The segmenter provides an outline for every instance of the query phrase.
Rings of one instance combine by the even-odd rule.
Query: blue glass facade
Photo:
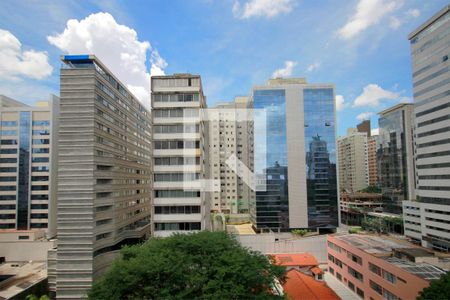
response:
[[[308,226],[313,228],[318,227],[338,227],[338,198],[337,191],[336,158],[335,123],[334,100],[333,88],[305,88],[303,91],[304,104],[305,136],[306,169],[307,187],[308,211]]]
[[[255,114],[255,128],[254,132],[255,148],[254,152],[255,160],[255,172],[257,177],[261,180],[265,181],[265,190],[256,191],[255,219],[257,228],[289,228],[288,195],[288,176],[286,118],[286,106],[285,91],[281,89],[275,89],[273,90],[258,90],[254,91],[253,100],[253,106],[255,110],[261,109],[265,110],[265,115]],[[265,122],[265,131],[258,127],[259,122]],[[259,120],[256,118],[266,118]]]
[[[406,150],[405,123],[405,112],[399,110],[390,113],[379,118],[379,143],[377,149],[377,156],[379,184],[382,190],[384,207],[385,211],[398,214],[402,214],[402,200],[409,200],[408,189],[407,155]]]
[[[29,217],[29,183],[30,161],[30,124],[31,112],[20,112],[20,127],[19,150],[19,177],[18,184],[17,225],[17,229],[22,230],[28,229]]]

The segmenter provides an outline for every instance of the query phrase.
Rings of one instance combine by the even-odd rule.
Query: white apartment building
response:
[[[446,6],[409,35],[412,58],[415,124],[416,201],[403,201],[404,227],[406,236],[419,242],[424,246],[443,251],[450,252],[450,59],[450,4]]]
[[[359,132],[354,128],[348,128],[346,136],[337,139],[339,183],[340,190],[349,193],[357,192],[365,188],[369,185],[369,172],[368,149],[368,138],[366,132]]]
[[[234,101],[229,103],[220,103],[210,110],[210,115],[218,117],[209,119],[209,159],[211,171],[210,172],[211,179],[216,182],[218,188],[211,193],[211,211],[225,213],[229,214],[248,213],[249,209],[249,203],[254,200],[255,196],[254,192],[247,184],[242,177],[238,176],[234,170],[228,166],[226,162],[231,156],[235,155],[249,170],[253,170],[253,162],[252,158],[253,150],[253,144],[250,139],[251,135],[251,116],[249,108],[250,103],[248,97],[236,97]]]
[[[51,94],[49,101],[38,101],[35,106],[30,106],[7,97],[0,94],[0,234],[5,231],[10,232],[16,230],[44,230],[48,238],[56,236],[56,198],[57,148],[55,143],[58,139],[58,124],[59,98]]]
[[[206,179],[209,179],[208,160],[207,128],[206,124],[202,119],[202,109],[206,108],[206,100],[204,95],[200,76],[188,74],[176,74],[164,76],[152,76],[151,81],[152,96],[151,94],[153,140],[154,180],[153,186],[154,192],[153,207],[153,235],[158,236],[167,236],[175,232],[185,232],[201,230],[210,228],[209,212],[209,194],[204,186]]]

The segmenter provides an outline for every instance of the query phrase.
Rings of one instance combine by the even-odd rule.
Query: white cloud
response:
[[[401,21],[396,17],[392,16],[390,19],[390,23],[389,24],[390,28],[394,29],[398,29],[400,27],[401,23]]]
[[[360,121],[369,120],[370,118],[374,113],[372,112],[362,112],[364,113],[360,113],[356,118]]]
[[[352,38],[356,36],[360,33],[365,30],[369,27],[379,23],[382,18],[400,8],[403,4],[403,0],[359,0],[356,10],[354,14],[348,21],[344,26],[339,29],[338,34],[341,38],[347,40]]]
[[[406,13],[405,12],[406,16],[413,18],[415,18],[419,17],[421,13],[419,9],[409,9]]]
[[[311,72],[318,69],[320,67],[321,63],[319,62],[314,62],[314,63],[308,66],[307,71],[307,72]]]
[[[151,44],[147,41],[140,41],[135,30],[124,25],[118,24],[112,15],[108,13],[101,12],[90,15],[84,19],[80,20],[72,19],[68,20],[66,27],[62,33],[47,37],[49,43],[68,53],[75,54],[95,54],[120,80],[124,82],[127,86],[144,104],[149,105],[150,95],[150,76],[164,74],[164,69],[168,65],[160,56],[156,49],[152,49]],[[151,51],[150,59],[151,69],[150,74],[146,66],[148,51]]]
[[[297,64],[297,62],[293,61],[285,61],[285,66],[286,67],[275,70],[272,75],[272,78],[285,77],[290,76],[292,73],[294,68]]]
[[[363,93],[356,98],[353,104],[353,107],[368,106],[376,107],[380,105],[380,101],[385,100],[401,100],[399,93],[397,93],[383,89],[379,85],[375,84],[369,84],[363,88]]]
[[[371,130],[371,136],[379,135],[379,128],[374,128],[372,129]]]
[[[23,51],[21,42],[9,31],[0,29],[0,79],[17,80],[21,77],[27,77],[35,79],[42,79],[51,75],[53,68],[48,62],[48,56],[47,52],[31,50]]]
[[[343,109],[346,105],[344,99],[345,98],[341,95],[336,95],[336,110],[339,111],[343,110]]]
[[[259,17],[272,18],[278,15],[282,14],[286,14],[292,11],[294,5],[293,0],[248,0],[242,5],[239,0],[235,0],[232,10],[235,17],[242,19],[247,19],[253,17]]]

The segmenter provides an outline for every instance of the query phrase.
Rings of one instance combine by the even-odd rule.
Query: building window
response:
[[[397,283],[396,282],[396,276],[389,272],[385,270],[383,270],[383,278],[392,283],[393,284]]]
[[[382,295],[382,287],[376,283],[371,280],[370,281],[370,287],[380,295]]]
[[[361,257],[358,256],[350,252],[347,253],[348,258],[352,260],[354,262],[359,263],[357,264],[362,265],[362,261]]]
[[[348,267],[348,271],[350,275],[351,275],[357,279],[362,282],[363,280],[363,275],[349,266]]]
[[[359,297],[363,299],[364,299],[364,293],[361,289],[357,288],[356,292]]]
[[[383,295],[384,299],[389,300],[398,300],[399,298],[387,290],[385,288],[383,291]]]
[[[381,268],[380,268],[377,266],[371,263],[369,263],[369,270],[374,273],[378,275],[379,276],[381,276]]]

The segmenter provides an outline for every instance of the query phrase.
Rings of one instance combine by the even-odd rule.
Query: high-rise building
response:
[[[368,137],[367,141],[368,149],[367,154],[368,152],[368,162],[369,182],[369,186],[378,186],[378,179],[377,158],[377,145],[378,135],[373,135],[369,137]]]
[[[202,109],[206,108],[206,99],[203,93],[200,75],[182,74],[163,76],[153,76],[151,80],[152,97],[153,129],[154,188],[153,211],[154,209],[153,226],[155,236],[166,236],[176,232],[184,232],[201,230],[210,228],[209,212],[209,193],[206,189],[205,182],[209,178],[208,161],[207,126],[202,117]]]
[[[359,132],[353,128],[348,128],[346,136],[337,139],[338,157],[339,186],[340,190],[349,193],[357,192],[365,188],[369,185],[368,145],[367,132]]]
[[[415,198],[415,180],[413,144],[414,140],[413,136],[414,128],[413,103],[401,103],[387,109],[379,113],[379,134],[377,152],[377,156],[379,184],[383,193],[384,210],[391,213],[402,214],[402,201]]]
[[[267,228],[285,230],[292,228],[333,228],[338,226],[338,210],[336,166],[335,97],[333,84],[307,84],[303,78],[293,78],[291,79],[271,79],[267,85],[253,87],[252,100],[254,111],[254,169],[257,182],[256,201],[250,207],[251,217],[257,229]]]
[[[151,150],[150,113],[127,89],[101,61],[93,55],[67,55],[61,57],[63,65],[60,71],[60,111],[58,179],[57,230],[56,272],[55,283],[49,282],[50,287],[55,287],[57,299],[82,299],[94,280],[106,270],[123,245],[140,243],[150,235],[151,195]],[[52,253],[52,260],[56,259]]]
[[[226,163],[229,158],[234,155],[250,170],[254,168],[249,164],[252,163],[251,156],[253,145],[249,140],[251,127],[250,119],[251,115],[249,108],[249,97],[236,97],[234,101],[229,103],[221,103],[209,110],[209,115],[218,117],[209,120],[209,145],[210,149],[209,153],[210,171],[211,179],[215,181],[220,188],[211,193],[211,210],[215,212],[232,213],[248,213],[249,207],[249,203],[254,200],[254,193],[246,182],[231,168]]]
[[[361,123],[357,124],[357,131],[359,132],[366,133],[367,135],[367,137],[371,137],[371,125],[370,120],[363,120]]]
[[[30,106],[14,100],[5,96],[0,95],[0,202],[0,233],[4,230],[45,230],[47,237],[54,237],[56,233],[56,192],[57,156],[58,122],[59,98],[52,95],[49,101],[38,101],[35,106]]]
[[[404,201],[404,217],[405,235],[420,242],[425,246],[444,251],[450,251],[450,233],[449,229],[450,215],[450,87],[450,53],[449,49],[450,39],[450,5],[447,5],[408,36],[410,37],[412,60],[415,124],[416,191],[417,201]]]

